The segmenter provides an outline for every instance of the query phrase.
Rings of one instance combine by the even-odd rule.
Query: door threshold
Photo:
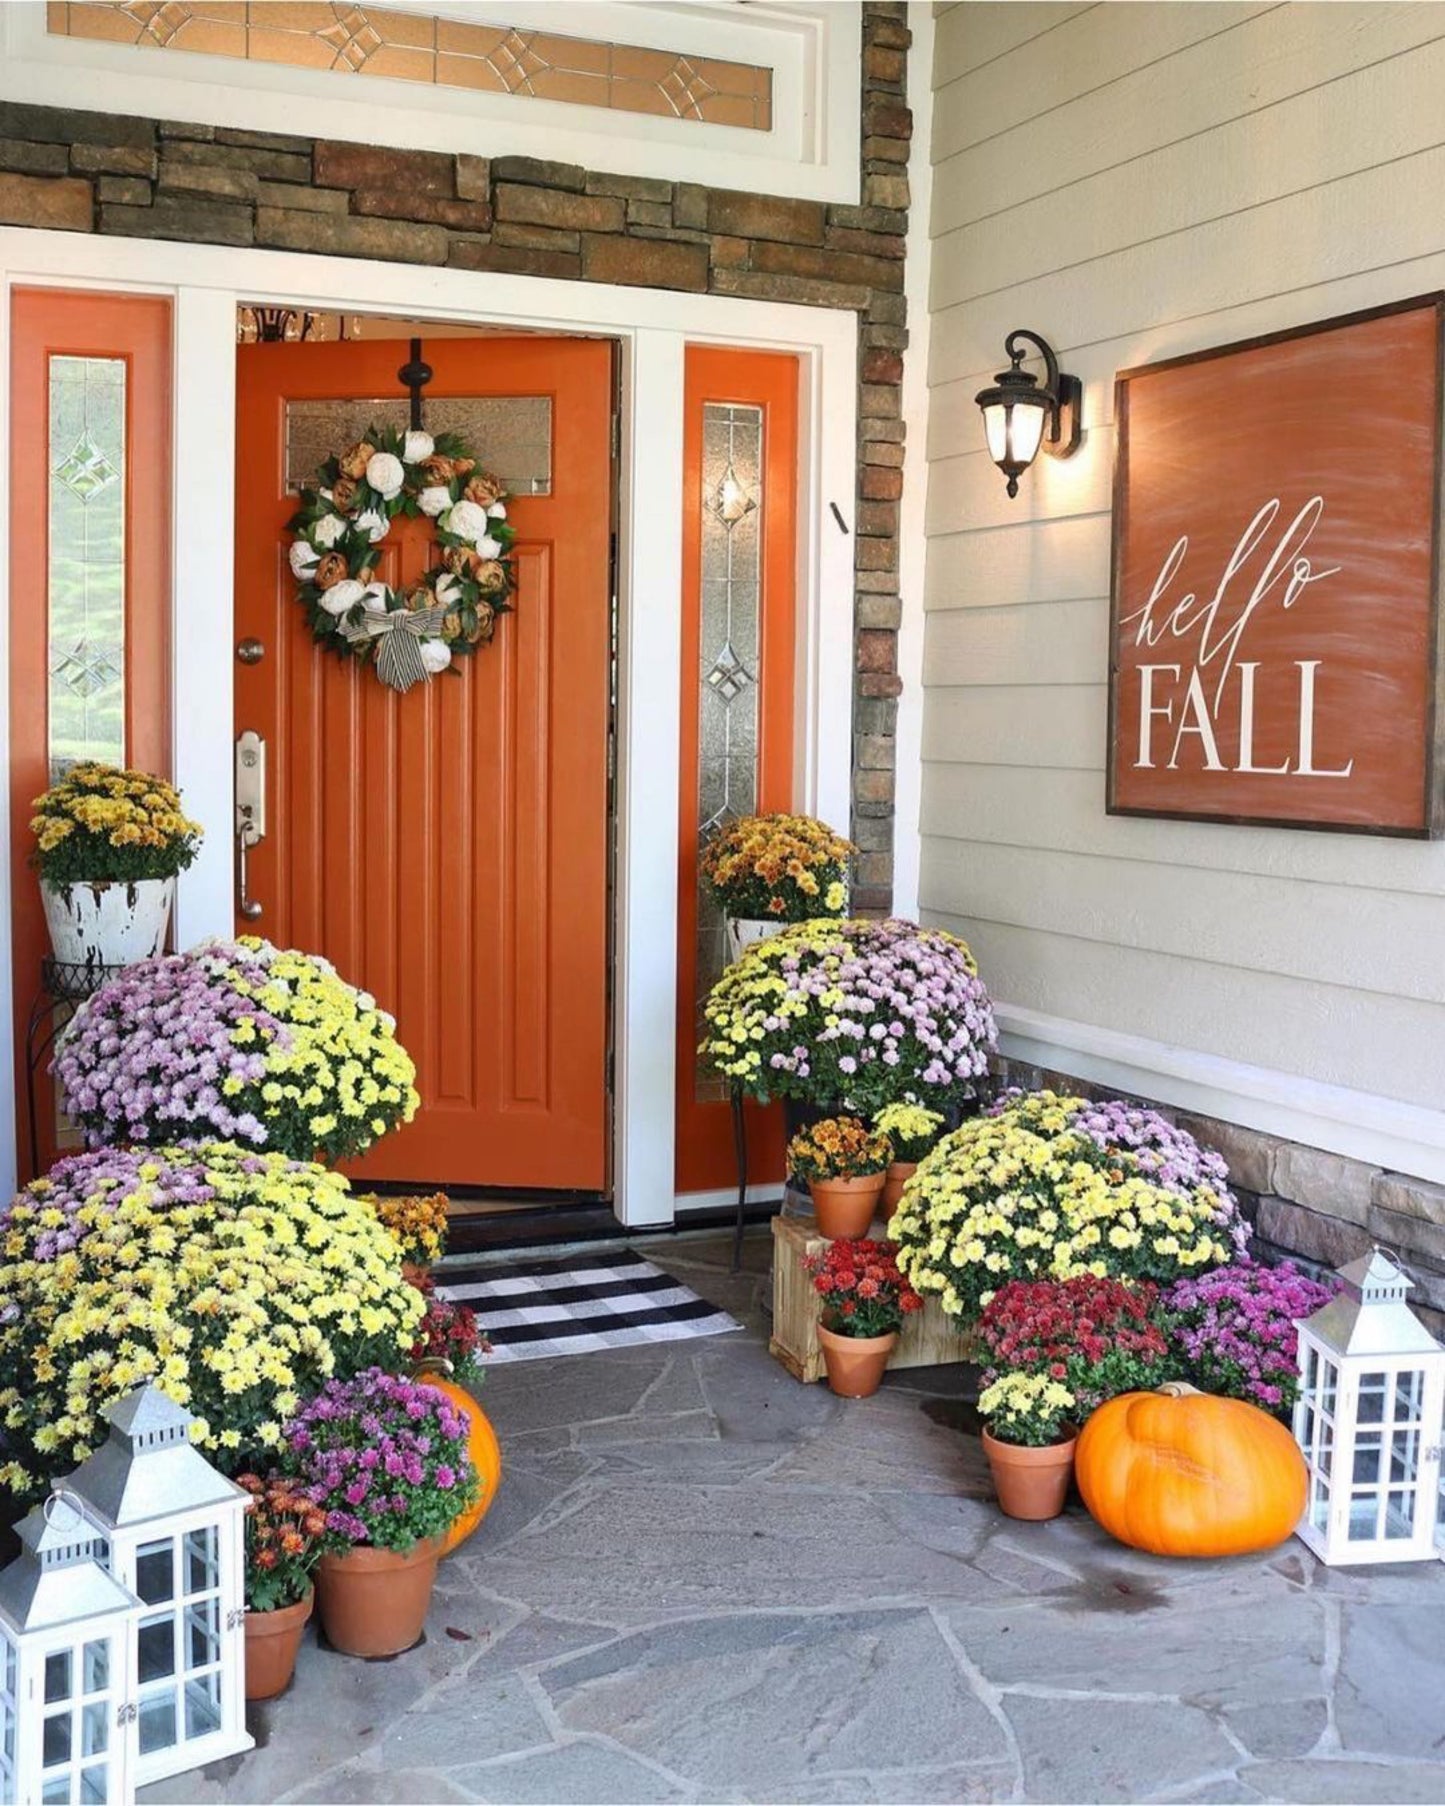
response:
[[[473,1265],[478,1259],[506,1259],[524,1251],[555,1250],[559,1255],[571,1247],[606,1244],[632,1245],[681,1233],[712,1234],[732,1226],[736,1219],[734,1209],[717,1207],[679,1212],[674,1223],[629,1227],[620,1223],[609,1206],[598,1204],[569,1209],[551,1205],[540,1208],[521,1206],[496,1212],[451,1215],[448,1230],[448,1252],[441,1264],[461,1260]],[[747,1224],[765,1223],[782,1208],[782,1199],[750,1202],[744,1211]]]

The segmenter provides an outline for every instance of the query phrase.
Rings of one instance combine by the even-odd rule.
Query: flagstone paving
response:
[[[741,1335],[512,1366],[489,1375],[484,1401],[504,1444],[504,1485],[478,1536],[444,1566],[424,1645],[388,1663],[359,1663],[307,1643],[291,1692],[252,1713],[254,1753],[145,1791],[144,1802],[649,1802],[1336,1801],[1445,1803],[1445,1566],[1325,1571],[1296,1543],[1260,1559],[1173,1565],[1116,1546],[1076,1506],[1052,1525],[1018,1525],[997,1514],[967,1400],[965,1369],[893,1375],[875,1400],[851,1402],[797,1383],[768,1357],[759,1297],[770,1244],[762,1235],[748,1242],[748,1273],[731,1276],[722,1242],[649,1244],[648,1256],[745,1321]]]

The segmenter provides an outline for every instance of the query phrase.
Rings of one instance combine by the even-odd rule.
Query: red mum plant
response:
[[[473,1310],[469,1306],[437,1297],[429,1284],[423,1289],[427,1300],[426,1314],[418,1330],[418,1338],[410,1351],[412,1363],[434,1362],[445,1363],[458,1383],[467,1387],[475,1387],[482,1379],[482,1358],[491,1352],[491,1345],[482,1331]]]
[[[1169,1345],[1157,1316],[1158,1288],[1151,1283],[1128,1284],[1116,1279],[1084,1275],[1062,1280],[1013,1281],[1003,1286],[983,1309],[978,1326],[994,1374],[1013,1372],[1041,1374],[1062,1382],[1074,1393],[1083,1414],[1119,1393],[1154,1388],[1170,1374]]]
[[[823,1300],[829,1328],[847,1337],[869,1338],[890,1334],[901,1327],[904,1316],[921,1309],[923,1301],[897,1269],[895,1244],[889,1241],[861,1239],[833,1241],[824,1252],[808,1258],[806,1264],[816,1289]]]
[[[246,1520],[246,1604],[250,1611],[267,1612],[300,1603],[311,1591],[312,1573],[320,1554],[319,1540],[326,1528],[325,1514],[294,1480],[273,1472],[263,1477],[252,1473],[241,1474],[237,1482],[253,1499]]]

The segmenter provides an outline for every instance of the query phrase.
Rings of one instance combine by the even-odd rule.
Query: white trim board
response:
[[[184,943],[232,931],[231,819],[232,510],[235,478],[234,307],[241,300],[555,330],[616,338],[623,349],[623,457],[619,555],[619,710],[615,1010],[618,1059],[614,1105],[615,1211],[627,1226],[668,1223],[674,1210],[675,918],[680,659],[682,354],[689,341],[792,352],[800,358],[801,414],[814,424],[801,457],[799,662],[805,671],[800,808],[846,825],[851,763],[851,633],[840,626],[852,589],[852,536],[817,529],[821,502],[853,495],[858,321],[851,313],[737,299],[267,251],[0,228],[0,301],[8,328],[10,287],[31,284],[171,294],[176,300],[174,466],[185,497],[174,509],[175,637],[175,772],[191,811],[211,829],[204,857],[179,882],[177,920]],[[16,1128],[8,1101],[0,1104],[0,1194],[14,1185]],[[0,634],[0,752],[8,766],[8,635]],[[0,935],[0,1010],[10,1011],[14,989],[9,934]],[[0,1089],[12,1098],[12,1040],[0,1036]],[[0,419],[8,421],[8,358],[0,359]],[[0,836],[8,836],[8,785],[0,793]],[[0,459],[0,510],[8,509],[6,462]],[[0,601],[8,607],[8,570],[0,563]]]
[[[595,170],[851,204],[859,200],[861,12],[826,0],[753,0],[745,9],[723,0],[640,6],[609,0],[520,0],[505,6],[453,8],[473,23],[504,23],[768,66],[773,70],[773,127],[766,132],[467,89],[49,35],[43,0],[8,0],[0,6],[0,98],[34,104],[132,114],[412,149],[533,157],[582,165]],[[420,0],[411,10],[447,11]]]
[[[1051,1069],[1226,1122],[1428,1180],[1445,1183],[1445,1111],[1438,1111],[996,1001],[1002,1053],[1028,1064]]]

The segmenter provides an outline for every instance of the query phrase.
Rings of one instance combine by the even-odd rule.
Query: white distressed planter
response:
[[[173,877],[130,882],[79,883],[59,885],[42,880],[40,887],[47,924],[56,958],[60,961],[83,965],[125,966],[158,953],[164,945],[176,883]]]
[[[789,923],[769,918],[759,919],[725,916],[724,920],[729,963],[736,961],[746,948],[756,943],[776,936]]]

